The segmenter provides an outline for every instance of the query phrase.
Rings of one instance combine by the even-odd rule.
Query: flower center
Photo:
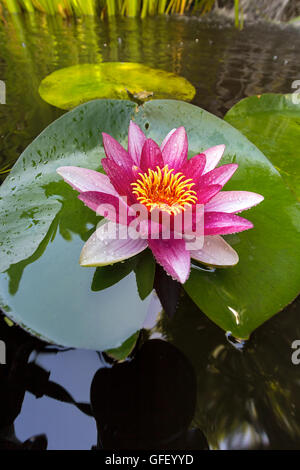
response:
[[[148,172],[143,174],[139,173],[139,178],[135,183],[131,183],[133,189],[133,193],[137,196],[137,200],[148,208],[150,212],[156,208],[175,215],[183,211],[189,206],[197,202],[197,192],[191,189],[195,184],[191,178],[187,178],[180,172],[174,174],[174,169],[169,169],[167,164],[161,169],[157,165],[156,170],[148,169]]]

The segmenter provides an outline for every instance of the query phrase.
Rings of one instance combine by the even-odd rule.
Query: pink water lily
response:
[[[130,209],[136,204],[143,205],[149,215],[156,211],[168,214],[173,223],[179,214],[198,205],[204,206],[204,240],[200,249],[191,249],[184,235],[178,240],[171,229],[170,239],[163,239],[160,235],[161,223],[157,223],[157,228],[153,230],[158,236],[145,238],[141,223],[140,237],[122,239],[118,238],[110,239],[104,224],[97,230],[84,245],[80,258],[80,265],[85,266],[102,266],[122,261],[135,255],[149,247],[158,263],[162,265],[167,273],[183,284],[189,276],[192,258],[202,263],[215,266],[232,266],[238,262],[238,253],[220,236],[243,231],[253,227],[252,223],[236,214],[261,202],[264,198],[256,193],[244,191],[220,191],[237,169],[238,164],[227,164],[216,168],[224,152],[225,145],[214,146],[188,160],[188,138],[183,126],[169,132],[160,147],[151,139],[147,139],[136,123],[130,121],[127,152],[111,135],[103,133],[103,143],[106,156],[101,163],[107,175],[88,169],[70,166],[57,168],[57,172],[76,190],[80,193],[78,197],[87,206],[101,215],[119,227],[123,224],[130,224],[137,215]],[[146,222],[147,229],[152,229],[154,224],[150,217]],[[104,209],[111,206],[111,211]]]

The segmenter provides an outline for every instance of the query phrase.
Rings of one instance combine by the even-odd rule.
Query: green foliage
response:
[[[81,249],[96,227],[99,218],[77,198],[77,193],[61,180],[55,170],[59,166],[72,164],[99,170],[104,153],[99,138],[101,131],[109,133],[126,145],[129,120],[134,114],[135,102],[99,100],[80,107],[54,122],[25,150],[0,188],[0,307],[14,320],[28,330],[46,339],[61,345],[102,350],[118,347],[130,336],[141,328],[147,313],[148,301],[143,302],[138,295],[134,271],[130,272],[134,267],[134,258],[118,265],[118,270],[107,268],[104,272],[90,268],[82,268],[78,262]]]
[[[184,102],[169,100],[152,100],[138,109],[134,103],[123,100],[96,100],[80,106],[54,122],[25,150],[0,188],[0,232],[1,246],[0,269],[0,304],[8,316],[39,334],[59,344],[96,349],[109,349],[120,345],[127,338],[141,328],[145,317],[147,300],[141,301],[151,290],[153,279],[153,261],[149,255],[146,265],[135,265],[135,260],[118,265],[120,269],[107,268],[105,272],[79,266],[78,260],[83,244],[95,229],[98,217],[78,200],[76,193],[57,176],[55,169],[68,164],[99,170],[104,151],[99,141],[100,132],[106,132],[112,135],[126,147],[129,120],[133,118],[149,137],[160,143],[170,129],[183,125],[188,133],[190,155],[197,154],[210,146],[226,143],[226,153],[222,163],[238,162],[239,168],[225,190],[246,190],[261,193],[266,197],[263,203],[249,211],[246,215],[254,224],[254,229],[228,237],[228,241],[238,252],[241,261],[234,267],[209,271],[193,268],[190,278],[184,287],[189,296],[206,315],[225,330],[240,338],[247,338],[252,331],[294,299],[299,292],[300,279],[299,214],[298,204],[273,164],[244,136],[229,124],[200,108]]]
[[[300,161],[299,157],[300,139],[299,127],[300,123],[300,105],[298,102],[298,95],[286,94],[264,94],[257,96],[253,96],[243,99],[230,109],[226,115],[225,120],[242,132],[245,135],[268,157],[279,172],[299,202],[300,200]]]
[[[17,1],[19,0],[5,0],[6,6],[10,13],[19,13],[20,11],[20,2]]]
[[[227,149],[221,163],[238,163],[239,167],[234,176],[226,186],[224,190],[243,190],[261,193],[265,199],[258,207],[254,207],[242,215],[254,223],[254,229],[241,233],[225,237],[238,253],[240,259],[238,264],[231,268],[219,269],[209,272],[194,268],[184,288],[193,300],[206,315],[225,330],[240,338],[247,338],[255,328],[278,312],[298,295],[300,283],[300,248],[299,244],[300,216],[299,206],[275,167],[261,152],[240,133],[227,123],[199,108],[187,103],[165,100],[154,100],[145,104],[137,116],[136,123],[148,126],[148,135],[159,143],[170,129],[183,125],[188,132],[190,156],[196,154],[213,145],[224,143]]]
[[[139,332],[136,332],[123,343],[120,347],[104,351],[109,355],[109,356],[118,361],[124,361],[132,351],[135,346],[139,336]]]
[[[115,284],[128,275],[135,267],[137,263],[136,257],[135,257],[124,261],[124,262],[111,265],[104,266],[96,268],[91,287],[92,291],[98,291],[103,290]]]
[[[154,280],[155,274],[155,267],[156,265],[151,251],[147,249],[146,251],[139,255],[137,263],[134,269],[135,270],[137,286],[140,298],[143,300],[150,294],[153,289]]]
[[[197,9],[202,14],[208,13],[213,7],[216,0],[198,0],[194,1],[190,0],[0,0],[0,4],[3,3],[10,13],[19,13],[22,9],[31,13],[36,9],[50,15],[59,14],[64,17],[74,15],[78,16],[87,15],[95,15],[101,11],[101,17],[118,15],[132,17],[140,16],[144,18],[149,15],[162,14],[184,14],[193,9]],[[241,27],[241,23],[239,19],[239,0],[235,0],[235,23],[237,27]]]
[[[126,62],[107,62],[98,64],[82,64],[61,69],[54,72],[46,77],[41,83],[39,88],[39,92],[42,98],[47,102],[62,109],[70,109],[80,104],[94,99],[101,98],[128,99],[129,97],[133,99],[141,97],[141,101],[145,101],[153,96],[155,98],[176,98],[188,101],[192,100],[195,94],[195,88],[186,79],[175,74],[158,69],[154,69],[138,63]]]

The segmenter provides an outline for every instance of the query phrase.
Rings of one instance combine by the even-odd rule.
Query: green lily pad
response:
[[[148,136],[160,143],[171,128],[181,125],[185,125],[189,138],[190,156],[210,146],[225,143],[227,147],[224,162],[238,162],[240,167],[226,188],[254,191],[264,194],[265,201],[245,214],[255,225],[255,229],[226,238],[239,253],[240,261],[236,267],[208,272],[193,269],[185,288],[189,295],[206,314],[221,327],[239,337],[247,337],[255,328],[284,307],[298,294],[300,284],[299,209],[294,198],[274,167],[262,153],[232,126],[198,107],[180,101],[154,100],[137,109],[136,104],[128,101],[96,100],[80,106],[51,124],[22,154],[0,189],[0,306],[10,318],[35,334],[59,344],[105,350],[118,347],[130,336],[141,328],[146,315],[148,299],[142,301],[138,295],[134,271],[129,270],[121,280],[117,285],[110,279],[106,289],[97,288],[93,290],[93,281],[100,279],[93,268],[83,268],[78,265],[79,254],[83,245],[95,228],[99,218],[77,199],[77,194],[55,174],[58,166],[74,165],[100,170],[100,161],[104,154],[99,137],[101,132],[110,133],[126,147],[129,119],[134,119],[145,131]],[[145,276],[142,269],[137,277]],[[151,285],[152,274],[146,283]],[[141,296],[148,293],[148,287]]]
[[[109,356],[118,361],[122,361],[126,359],[133,350],[135,346],[139,336],[139,332],[136,332],[131,336],[118,348],[107,350],[105,351]]]
[[[296,297],[300,290],[300,246],[299,242],[300,220],[300,208],[275,167],[248,139],[226,122],[191,104],[173,101],[154,101],[144,104],[143,110],[137,114],[136,122],[144,127],[148,128],[148,134],[159,143],[169,129],[183,125],[186,129],[189,140],[189,155],[194,155],[213,145],[226,144],[226,150],[221,163],[239,163],[239,168],[224,190],[243,190],[252,191],[262,194],[265,199],[261,204],[241,214],[254,223],[254,229],[224,238],[238,251],[240,261],[235,267],[219,269],[212,272],[202,271],[194,267],[184,289],[205,314],[226,331],[231,331],[234,336],[246,339],[253,330],[282,309]]]
[[[152,97],[156,99],[165,98],[175,98],[187,101],[192,100],[195,94],[195,88],[186,79],[175,74],[158,69],[154,69],[138,63],[124,62],[106,62],[99,64],[82,64],[69,67],[58,70],[52,73],[42,81],[39,88],[39,92],[42,98],[47,102],[59,108],[67,110],[87,101],[99,98],[128,99],[132,98],[142,102]]]
[[[300,142],[300,105],[294,100],[295,96],[289,94],[285,95],[275,94],[264,94],[243,99],[230,109],[224,119],[239,130],[251,140],[271,161],[278,170],[286,183],[290,188],[298,200],[300,200],[300,158],[299,154]]]
[[[77,194],[56,173],[56,168],[62,165],[76,165],[99,170],[104,151],[100,144],[101,130],[112,134],[125,144],[127,138],[128,124],[136,106],[129,102],[114,102],[102,100],[81,107],[63,116],[52,124],[25,150],[0,188],[0,299],[0,307],[14,320],[30,332],[49,341],[62,345],[102,350],[119,347],[127,338],[140,329],[146,316],[149,300],[142,301],[138,294],[133,263],[129,262],[121,266],[131,267],[121,276],[111,270],[109,279],[93,268],[81,268],[78,261],[82,246],[94,230],[100,219],[77,199]]]

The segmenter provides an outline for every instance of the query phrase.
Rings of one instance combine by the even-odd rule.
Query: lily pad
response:
[[[131,336],[118,348],[114,349],[106,350],[106,353],[112,358],[118,361],[122,361],[126,359],[133,350],[135,346],[139,336],[139,332],[136,332]]]
[[[128,99],[131,98],[136,99],[138,103],[145,101],[153,96],[155,99],[166,98],[175,98],[187,101],[192,100],[195,94],[195,88],[186,79],[175,74],[158,69],[154,69],[138,63],[124,62],[106,62],[99,64],[82,64],[69,67],[58,70],[52,73],[42,81],[39,88],[39,92],[42,98],[47,102],[59,108],[67,110],[87,101],[99,98]]]
[[[260,205],[242,214],[254,223],[254,229],[241,233],[225,237],[238,253],[241,261],[234,267],[214,270],[207,272],[195,267],[192,271],[189,279],[185,285],[186,291],[205,314],[226,331],[231,331],[234,336],[246,339],[253,330],[282,309],[296,297],[300,290],[300,246],[299,242],[300,220],[300,208],[275,167],[248,139],[226,122],[191,104],[173,101],[154,101],[144,104],[143,110],[137,114],[136,122],[148,130],[150,137],[159,142],[170,129],[181,125],[185,127],[189,138],[189,155],[194,155],[213,145],[226,144],[226,150],[221,163],[239,163],[239,168],[224,190],[246,190],[262,194],[265,199]]]
[[[75,165],[98,169],[104,152],[100,142],[101,130],[112,134],[125,144],[130,118],[134,112],[135,103],[120,101],[114,102],[102,100],[81,107],[63,116],[52,124],[25,150],[0,188],[0,306],[10,317],[30,332],[47,340],[61,345],[102,350],[119,347],[126,339],[141,328],[146,316],[149,300],[142,302],[138,294],[133,263],[122,278],[116,273],[116,279],[111,271],[108,283],[107,276],[101,278],[94,268],[81,268],[78,263],[80,252],[84,243],[95,229],[99,218],[78,200],[77,193],[68,187],[56,173],[56,168],[62,165]]]
[[[239,130],[251,140],[271,161],[278,170],[286,183],[290,188],[298,200],[300,200],[300,156],[299,152],[300,144],[300,104],[297,102],[298,98],[290,94],[285,95],[275,94],[264,94],[243,99],[230,109],[224,119]]]
[[[77,199],[77,194],[56,175],[56,168],[65,165],[74,165],[100,170],[100,161],[104,154],[99,137],[101,132],[110,133],[126,147],[129,120],[134,119],[145,131],[148,136],[160,143],[170,129],[182,125],[186,127],[191,155],[213,145],[225,143],[227,147],[224,162],[238,162],[240,167],[226,188],[254,191],[264,195],[266,201],[246,214],[255,225],[255,229],[226,238],[239,253],[240,261],[236,267],[207,272],[194,268],[185,288],[193,300],[213,321],[236,336],[245,338],[259,325],[279,311],[297,295],[300,286],[299,207],[280,175],[266,157],[240,133],[227,123],[199,108],[184,102],[167,100],[154,100],[137,109],[136,104],[122,100],[96,100],[80,106],[66,114],[49,126],[22,154],[0,189],[0,306],[8,316],[34,333],[59,344],[105,350],[118,347],[130,336],[140,329],[146,316],[148,300],[142,301],[138,295],[134,271],[130,271],[117,285],[110,280],[108,289],[92,289],[96,269],[79,267],[78,260],[81,248],[94,229],[99,219]]]

